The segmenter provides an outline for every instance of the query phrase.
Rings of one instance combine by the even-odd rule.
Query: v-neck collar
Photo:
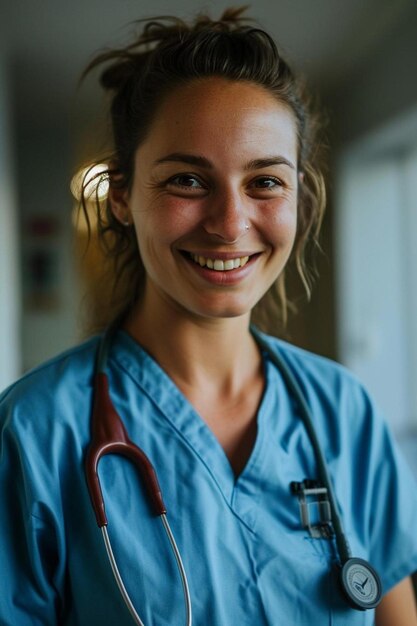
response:
[[[115,335],[109,359],[116,361],[154,404],[156,409],[168,420],[177,433],[192,449],[200,458],[220,488],[227,501],[231,506],[238,490],[250,488],[252,482],[257,483],[257,475],[262,465],[263,451],[267,438],[265,431],[267,427],[266,420],[271,393],[269,384],[268,361],[264,356],[265,387],[257,415],[257,436],[250,456],[242,472],[236,478],[225,452],[217,438],[183,393],[149,353],[124,330],[119,330]]]

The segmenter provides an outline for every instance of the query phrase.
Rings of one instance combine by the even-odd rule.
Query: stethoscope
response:
[[[186,611],[186,625],[192,626],[192,610],[188,581],[179,551],[167,519],[167,512],[154,468],[145,453],[131,441],[120,417],[117,413],[110,398],[108,380],[105,372],[113,336],[120,324],[116,323],[109,327],[100,340],[95,369],[95,380],[91,430],[92,436],[85,462],[85,470],[89,492],[98,525],[101,531],[113,574],[124,601],[137,625],[144,626],[125,587],[117,565],[108,534],[104,502],[98,474],[98,463],[104,456],[114,454],[127,457],[139,470],[152,509],[161,519],[177,564],[182,584]],[[252,326],[251,331],[258,345],[267,355],[280,372],[290,392],[298,405],[301,418],[313,448],[320,481],[305,480],[301,483],[291,483],[292,492],[299,496],[301,517],[304,526],[314,533],[312,536],[334,536],[339,559],[339,582],[346,599],[352,608],[362,610],[374,608],[379,604],[382,594],[382,585],[378,574],[368,562],[360,558],[353,558],[349,544],[345,535],[323,454],[316,435],[309,409],[303,393],[294,375],[278,352],[272,351],[259,332]],[[324,522],[313,527],[310,522],[308,512],[308,501],[310,496],[316,497]]]

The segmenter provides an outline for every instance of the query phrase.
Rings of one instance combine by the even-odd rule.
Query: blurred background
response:
[[[302,298],[299,284],[290,285],[300,313],[289,321],[288,336],[294,343],[342,362],[358,374],[379,402],[417,475],[417,192],[417,2],[406,0],[256,0],[249,13],[277,39],[283,52],[305,77],[328,118],[329,156],[328,176],[329,204],[322,237],[323,254],[318,261],[320,274],[310,303]],[[81,71],[97,50],[127,43],[134,28],[130,22],[143,17],[168,14],[190,17],[203,8],[216,18],[228,4],[216,0],[203,3],[193,0],[153,0],[152,4],[130,0],[78,0],[0,1],[0,390],[25,371],[82,339],[86,318],[85,290],[94,283],[98,260],[92,255],[82,257],[86,234],[73,220],[75,201],[69,190],[73,174],[84,164],[104,151],[106,144],[106,106],[93,78],[76,87]]]

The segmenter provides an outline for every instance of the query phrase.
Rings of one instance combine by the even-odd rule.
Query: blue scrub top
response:
[[[107,366],[112,400],[132,440],[144,450],[156,468],[172,528],[188,575],[195,626],[356,625],[373,625],[374,611],[358,612],[347,606],[336,585],[334,541],[312,538],[301,526],[298,499],[290,492],[289,482],[318,477],[312,447],[280,373],[265,354],[266,387],[259,410],[257,440],[247,465],[237,480],[219,442],[176,386],[151,357],[126,332],[117,331]],[[0,625],[5,626],[87,626],[130,626],[133,622],[115,584],[87,491],[83,465],[90,434],[94,363],[97,337],[33,371],[3,393],[0,399]],[[380,572],[385,592],[417,568],[417,488],[397,449],[386,425],[361,385],[343,367],[272,338],[266,338],[273,350],[278,350],[298,379],[314,417],[314,424],[325,455],[345,528],[354,556],[365,558]],[[145,626],[185,625],[184,602],[179,574],[161,520],[152,516],[139,476],[129,462],[117,456],[102,459],[100,470],[111,539],[123,579]]]

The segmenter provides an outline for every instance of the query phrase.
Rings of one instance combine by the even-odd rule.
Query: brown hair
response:
[[[176,17],[164,17],[138,21],[143,27],[138,38],[126,48],[102,52],[88,65],[83,76],[98,66],[106,65],[100,77],[101,86],[112,94],[111,115],[114,149],[107,162],[112,164],[107,173],[111,185],[129,189],[132,182],[135,152],[148,133],[155,113],[164,96],[177,86],[204,77],[218,76],[234,81],[248,81],[261,86],[290,108],[295,117],[298,135],[298,170],[303,173],[303,183],[299,186],[297,230],[295,243],[291,257],[309,296],[313,272],[306,262],[306,249],[318,247],[318,237],[325,205],[325,191],[322,174],[317,164],[320,144],[317,138],[317,116],[312,114],[304,90],[279,52],[272,38],[263,30],[247,25],[248,19],[242,16],[245,8],[226,10],[218,22],[200,14],[191,25]],[[112,258],[113,304],[107,305],[105,315],[95,327],[105,325],[116,315],[133,304],[140,296],[145,281],[145,271],[141,261],[133,227],[126,228],[113,215],[109,202],[103,211],[97,196],[96,201],[99,240],[103,243],[107,258]],[[275,326],[280,319],[285,323],[288,304],[285,289],[285,275],[283,271],[269,292],[269,305],[274,304]],[[255,321],[265,326],[263,318],[267,307],[258,304],[254,311]],[[88,220],[84,182],[81,205]]]

